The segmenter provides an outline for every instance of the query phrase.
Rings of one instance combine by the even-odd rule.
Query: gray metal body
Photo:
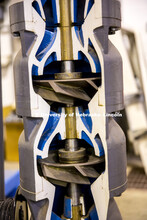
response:
[[[109,40],[108,34],[113,34],[116,30],[120,28],[120,3],[115,0],[95,0],[93,6],[84,21],[82,25],[84,45],[80,44],[73,29],[72,28],[73,51],[74,60],[78,59],[78,51],[82,51],[89,60],[92,72],[96,72],[94,63],[90,56],[88,49],[88,39],[92,42],[96,54],[99,59],[101,70],[101,84],[97,88],[95,95],[88,100],[88,107],[91,115],[97,114],[101,117],[91,117],[93,127],[91,132],[86,128],[79,115],[76,119],[78,138],[82,140],[82,131],[92,140],[95,156],[100,156],[100,150],[96,144],[95,139],[98,134],[100,138],[105,152],[105,170],[91,185],[91,190],[98,215],[100,220],[119,220],[121,217],[114,200],[113,197],[118,196],[126,189],[126,158],[125,137],[121,129],[112,117],[107,115],[119,111],[123,108],[122,60],[117,50]],[[11,2],[10,11],[11,30],[14,35],[19,35],[21,40],[21,50],[16,57],[14,66],[16,98],[16,111],[18,115],[23,117],[24,123],[24,131],[21,135],[19,142],[20,176],[20,192],[28,201],[34,219],[39,220],[42,212],[46,211],[43,219],[51,219],[53,203],[55,194],[55,186],[40,174],[37,167],[37,155],[43,158],[47,158],[51,143],[56,134],[60,134],[62,140],[65,140],[65,124],[64,109],[61,110],[61,116],[58,124],[51,134],[44,146],[43,150],[39,150],[38,146],[49,117],[51,108],[49,104],[34,90],[32,76],[32,65],[38,65],[39,75],[43,75],[44,65],[51,52],[56,52],[57,57],[57,61],[61,61],[60,50],[60,30],[57,26],[57,34],[53,45],[41,61],[38,62],[35,55],[43,38],[45,29],[45,21],[40,18],[32,6],[32,1],[28,0]],[[55,82],[51,85],[53,90],[58,89],[62,94],[63,90],[70,95],[66,90],[61,87],[60,83]],[[37,1],[40,7],[42,17],[44,16],[42,10],[41,1]],[[79,110],[76,106],[76,112],[78,116]],[[59,13],[58,6],[58,1],[56,1],[57,9]],[[57,12],[57,20],[60,18]],[[78,97],[81,95],[78,92]]]

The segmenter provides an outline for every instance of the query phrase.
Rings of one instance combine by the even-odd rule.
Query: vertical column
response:
[[[4,152],[3,137],[3,118],[2,103],[2,86],[1,77],[2,79],[1,70],[1,51],[0,53],[0,200],[4,200],[5,196],[4,181]],[[1,50],[1,44],[0,46],[0,52]],[[1,38],[1,33],[0,36]]]

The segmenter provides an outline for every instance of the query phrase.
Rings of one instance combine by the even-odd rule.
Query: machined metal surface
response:
[[[62,163],[70,163],[74,164],[77,163],[81,163],[86,162],[87,159],[86,150],[85,148],[81,148],[78,150],[74,150],[74,152],[72,147],[71,150],[60,149],[58,152],[59,158],[59,162]],[[69,146],[68,148],[70,149]]]
[[[71,151],[75,151],[79,150],[78,142],[76,138],[72,138],[74,139],[71,138],[70,139],[66,139],[65,144],[65,149],[66,151],[70,150]]]
[[[60,23],[61,41],[61,59],[65,61],[69,60],[73,60],[73,48],[72,43],[71,26],[71,1],[67,0],[61,0],[59,1],[60,9]]]
[[[43,159],[39,159],[38,161],[41,166],[43,173],[44,176],[49,178],[53,180],[60,181],[56,183],[58,184],[62,184],[59,182],[82,184],[89,184],[89,179],[87,178],[98,178],[100,174],[97,170],[96,167],[98,168],[98,166],[104,163],[104,157],[99,158],[99,157],[94,156],[90,155],[86,157],[87,161],[83,162],[82,158],[78,158],[80,154],[78,151],[65,151],[65,149],[60,149],[59,154],[63,151],[64,153],[69,154],[76,153],[76,156],[73,161],[72,157],[69,159],[65,160],[65,155],[63,155],[63,161],[60,161],[60,154],[58,160],[58,153],[56,152],[50,152],[48,158]],[[85,156],[87,156],[85,150],[80,148],[82,156],[85,161]]]
[[[77,101],[81,102],[82,100],[87,102],[90,101],[91,97],[93,97],[97,91],[100,78],[101,77],[94,77],[90,78],[83,78],[75,79],[77,78],[71,79],[69,81],[68,77],[66,80],[65,78],[61,80],[57,79],[55,80],[41,79],[43,80],[37,79],[39,80],[35,79],[33,81],[35,92],[40,95],[46,100],[53,101],[59,103],[64,103],[70,106],[71,102],[73,106]]]
[[[38,159],[38,163],[41,164],[47,165],[48,166],[61,167],[65,167],[80,166],[87,166],[99,164],[104,162],[105,159],[104,156],[100,157],[95,156],[91,155],[89,155],[88,160],[87,162],[82,163],[78,164],[80,163],[70,164],[63,164],[59,163],[57,156],[57,152],[50,152],[47,158],[43,159]]]
[[[64,79],[80,79],[80,78],[82,74],[79,72],[74,72],[68,71],[68,68],[65,72],[57,73],[55,75],[55,79],[61,80]]]
[[[66,95],[65,95],[58,93],[54,92],[52,89],[45,87],[38,86],[34,86],[34,89],[36,93],[40,95],[40,96],[46,100],[51,102],[55,102],[63,104],[72,105],[74,104],[75,99]]]
[[[72,219],[75,220],[81,220],[81,216],[82,218],[81,213],[81,206],[79,205],[75,206],[73,206],[72,209],[72,215],[73,213]]]
[[[92,178],[98,178],[100,174],[98,173],[94,167],[90,166],[84,166],[76,165],[75,168],[84,176],[86,176]]]
[[[72,43],[71,24],[71,1],[67,0],[61,0],[59,1],[60,9],[60,20],[61,42],[61,58],[64,62],[62,64],[62,69],[64,73],[57,74],[56,73],[55,78],[61,79],[78,78],[82,77],[80,73],[75,73],[73,72],[74,68],[74,66],[72,62],[73,58],[73,47]],[[76,122],[75,107],[73,106],[66,106],[65,109],[65,113],[67,116],[65,120],[66,134],[66,139],[68,139],[72,141],[67,141],[65,145],[65,149],[60,149],[58,152],[59,158],[59,162],[62,163],[73,163],[78,162],[76,163],[84,162],[86,157],[86,150],[82,148],[78,149],[77,148],[77,139],[76,141],[77,135]],[[77,184],[80,184],[82,180],[82,176],[82,175],[77,174],[76,178],[74,181],[75,171],[71,170],[70,185],[69,183],[68,192],[72,199],[73,204],[72,209],[73,209],[72,214],[72,219],[75,220],[80,220],[79,200],[80,196],[79,187]],[[68,175],[62,175],[61,172],[58,178],[60,181],[61,179],[61,175],[67,183],[68,179]],[[86,179],[84,176],[83,178],[85,178],[85,182],[86,184]],[[67,89],[64,88],[65,92]],[[89,181],[88,178],[87,181]],[[64,171],[65,173],[65,168]]]
[[[75,107],[65,107],[65,113],[67,116],[65,120],[66,128],[66,139],[76,139],[77,137],[76,124],[76,120]],[[66,150],[68,149],[66,146]],[[73,150],[73,145],[72,148]],[[74,146],[74,143],[73,144]]]
[[[69,184],[68,189],[68,191],[67,192],[69,197],[72,198],[72,205],[75,206],[79,205],[80,201],[80,186],[77,185],[77,184],[71,183],[73,184]]]
[[[66,167],[67,168],[55,167],[51,167],[44,165],[42,165],[42,171],[44,176],[55,180],[62,181],[67,183],[84,184],[89,185],[90,183],[89,179],[81,174],[80,172],[73,167],[68,168]]]
[[[60,80],[75,79],[80,79],[82,77],[82,73],[80,72],[75,72],[74,63],[73,61],[69,60],[65,61],[62,61],[61,66],[61,73],[55,73],[55,79]]]
[[[58,74],[60,74],[68,72],[74,72],[75,68],[74,67],[74,62],[70,60],[66,61],[62,61],[61,66],[61,73]],[[56,73],[55,76],[56,78]],[[63,77],[62,78],[63,80]]]

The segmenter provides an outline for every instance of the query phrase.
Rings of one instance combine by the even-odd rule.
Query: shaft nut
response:
[[[67,151],[64,149],[59,149],[58,154],[59,158],[59,162],[62,163],[72,164],[72,163],[76,164],[74,163],[82,163],[87,161],[86,149],[84,148],[80,148],[79,150],[75,151]]]

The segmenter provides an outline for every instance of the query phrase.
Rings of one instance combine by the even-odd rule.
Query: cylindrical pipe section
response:
[[[60,8],[60,21],[61,41],[61,60],[65,62],[62,63],[61,71],[64,73],[70,73],[74,71],[74,66],[72,61],[73,59],[73,52],[72,35],[71,28],[72,24],[71,17],[71,1],[69,0],[59,0]],[[66,119],[65,117],[66,131],[66,137],[65,150],[68,151],[76,151],[80,148],[78,148],[76,137],[77,139],[76,122],[75,107],[73,106],[66,106],[65,109]],[[80,192],[79,187],[77,184],[71,183],[68,188],[68,194],[72,199],[72,219],[75,220],[80,220],[80,210],[79,206],[80,200]],[[66,74],[64,74],[63,78],[66,78]]]
[[[69,0],[59,0],[60,8],[60,22],[61,40],[61,60],[65,61],[72,60],[73,60],[73,49],[72,40],[71,25],[72,25],[71,18],[71,1]]]
[[[71,199],[72,197],[72,205],[74,206],[78,206],[80,202],[80,192],[79,185],[78,185],[74,183],[70,183],[68,187],[68,195]]]
[[[72,220],[81,220],[81,216],[82,217],[80,213],[81,213],[81,209],[80,205],[78,206],[73,206],[72,209]]]
[[[72,200],[72,220],[80,220],[81,218],[81,213],[80,198],[80,190],[79,185],[75,184],[76,183],[71,183],[70,185],[69,183],[68,190],[68,195]]]
[[[74,72],[74,65],[73,61],[63,61],[61,65],[61,69],[62,73],[65,72],[65,73],[67,72],[71,73],[69,72]]]
[[[77,139],[66,139],[65,146],[65,150],[68,151],[75,151],[79,150],[79,148],[78,144]]]
[[[71,106],[73,107],[65,107],[65,112],[66,116],[65,120],[66,126],[66,139],[75,139],[77,138],[76,125],[76,118],[75,111],[75,107]]]

